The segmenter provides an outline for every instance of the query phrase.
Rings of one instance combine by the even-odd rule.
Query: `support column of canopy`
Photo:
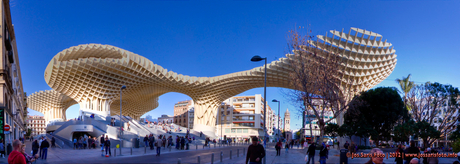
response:
[[[100,115],[103,117],[111,116],[110,115],[110,109],[111,101],[107,99],[95,98],[91,98],[93,99],[86,99],[86,101],[81,101],[78,103],[80,106],[80,113],[78,114],[82,115],[84,113],[89,114],[93,114]]]

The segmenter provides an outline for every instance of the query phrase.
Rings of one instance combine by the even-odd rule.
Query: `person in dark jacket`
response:
[[[315,143],[311,143],[313,144],[309,144],[311,145],[309,146],[306,154],[308,155],[308,159],[307,164],[309,164],[311,160],[312,162],[312,164],[314,164],[314,160],[315,152],[316,148]]]
[[[184,150],[185,142],[185,138],[183,137],[181,137],[181,142],[180,140],[181,144],[181,150]]]
[[[154,148],[155,137],[151,134],[150,138],[149,139],[150,149],[153,150]]]
[[[100,144],[101,148],[101,156],[105,156],[103,155],[104,151],[104,146],[105,142],[104,135],[102,135],[100,139],[101,146]]]
[[[146,135],[143,140],[145,144],[145,147],[149,146],[148,145],[148,135]]]
[[[320,155],[320,164],[326,164],[326,159],[328,159],[328,150],[324,142],[322,143],[322,147],[321,147],[319,155]]]
[[[41,159],[45,159],[46,161],[47,155],[47,151],[50,145],[49,144],[47,140],[46,141],[46,137],[42,142],[40,147],[42,150],[42,152]]]
[[[35,140],[32,144],[32,149],[33,153],[32,156],[35,156],[37,154],[40,147],[37,140]]]
[[[276,144],[275,148],[276,150],[276,156],[280,156],[280,150],[282,146],[281,140],[279,140]]]
[[[402,149],[402,144],[399,144],[397,149],[396,152],[397,153],[401,155],[398,155],[395,159],[396,164],[403,164],[403,159],[402,155],[404,152],[403,147]]]
[[[383,153],[384,155],[383,151],[378,148],[373,148],[370,152],[370,154],[375,154],[373,153],[380,154],[382,155],[380,156],[375,156],[371,157],[371,159],[367,162],[364,164],[386,164],[383,161],[384,158],[383,155],[384,157]]]
[[[56,147],[55,144],[55,139],[56,138],[52,137],[51,142],[51,147]]]
[[[411,142],[410,140],[410,147],[405,150],[405,154],[414,154],[414,155],[417,154],[417,157],[419,153],[420,155],[420,150],[416,147],[415,143],[416,142],[412,140]],[[410,163],[410,162],[413,157],[408,155],[408,156],[405,155],[405,160],[407,164]]]
[[[105,145],[104,143],[106,151],[105,150],[106,153],[106,157],[108,152],[109,156],[111,156],[111,151],[110,146],[111,144],[109,139],[106,135],[105,141]]]
[[[261,164],[262,158],[266,157],[265,156],[265,151],[264,147],[260,144],[258,143],[258,139],[257,137],[253,137],[252,140],[252,144],[248,147],[248,151],[247,152],[245,164],[247,164],[249,160],[250,164]]]

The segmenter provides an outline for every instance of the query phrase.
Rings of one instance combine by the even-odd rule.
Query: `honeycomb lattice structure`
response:
[[[327,48],[322,44],[318,44],[318,42],[325,43],[339,48],[341,51],[338,55],[343,58],[343,61],[341,70],[344,75],[342,78],[342,82],[352,82],[355,89],[359,92],[368,90],[381,82],[389,76],[394,69],[397,61],[395,51],[392,46],[392,44],[385,41],[383,41],[383,36],[377,33],[357,28],[350,28],[349,32],[345,33],[342,31],[331,30],[330,32],[333,36],[323,35],[317,35],[317,42],[309,42],[313,45],[322,50],[327,51]]]
[[[42,91],[36,92],[28,96],[27,99],[28,108],[35,110],[39,112],[44,113],[46,122],[47,122],[54,119],[61,119],[64,121],[66,120],[66,116],[65,113],[68,108],[73,105],[78,103],[75,100],[65,95],[53,90],[45,90],[47,91]]]
[[[92,44],[86,44],[68,48],[58,53],[49,63],[45,72],[45,80],[51,88],[70,97],[80,104],[80,107],[85,107],[91,110],[104,111],[108,112],[112,115],[119,114],[120,94],[120,89],[123,84],[128,87],[123,90],[122,100],[123,114],[133,118],[137,118],[158,106],[158,97],[168,92],[179,92],[189,96],[195,101],[195,114],[194,125],[199,124],[214,127],[216,120],[217,110],[223,100],[250,89],[264,86],[264,66],[254,68],[249,70],[213,77],[197,77],[178,74],[168,70],[137,54],[110,45]],[[352,85],[362,91],[369,89],[385,79],[392,71],[396,63],[396,56],[393,49],[389,48],[391,44],[381,41],[381,35],[360,29],[352,28],[348,34],[342,32],[332,31],[334,37],[318,36],[319,41],[326,42],[345,50],[341,55],[347,62],[342,65],[347,78],[357,78]],[[291,88],[289,82],[290,66],[289,61],[292,54],[288,54],[286,58],[282,58],[267,64],[267,87],[278,87]],[[356,34],[350,34],[351,30],[355,30]],[[321,45],[313,43],[321,49]]]

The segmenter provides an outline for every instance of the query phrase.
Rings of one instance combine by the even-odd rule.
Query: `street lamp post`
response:
[[[120,112],[119,116],[120,120],[120,141],[122,142],[121,138],[122,134],[122,90],[127,88],[126,87],[124,84],[120,89]],[[123,145],[122,143],[121,145]]]
[[[278,123],[278,130],[277,128],[278,142],[280,139],[280,129],[279,131],[280,127],[280,101],[279,101],[275,99],[273,99],[272,102],[278,102],[278,121],[277,119]]]
[[[257,62],[263,60],[265,61],[264,70],[264,125],[264,139],[263,137],[264,145],[264,149],[266,146],[266,105],[266,84],[267,78],[266,80],[267,74],[267,70],[266,72],[267,66],[267,58],[263,58],[257,55],[255,57],[254,55],[251,59],[252,62]],[[266,158],[263,158],[263,163],[265,164],[266,162]]]
[[[221,141],[220,145],[221,143],[222,145],[224,138],[222,134],[223,128],[222,118],[225,117],[225,114],[222,114],[220,119],[221,129],[221,140],[220,143]]]

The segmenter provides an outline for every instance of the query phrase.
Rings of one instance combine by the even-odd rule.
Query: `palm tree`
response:
[[[404,94],[404,103],[409,110],[410,110],[409,106],[408,105],[407,103],[406,105],[407,95],[410,91],[416,84],[412,81],[410,81],[411,74],[410,74],[406,77],[402,77],[402,79],[396,79],[396,81],[399,85],[400,86],[402,91]]]

